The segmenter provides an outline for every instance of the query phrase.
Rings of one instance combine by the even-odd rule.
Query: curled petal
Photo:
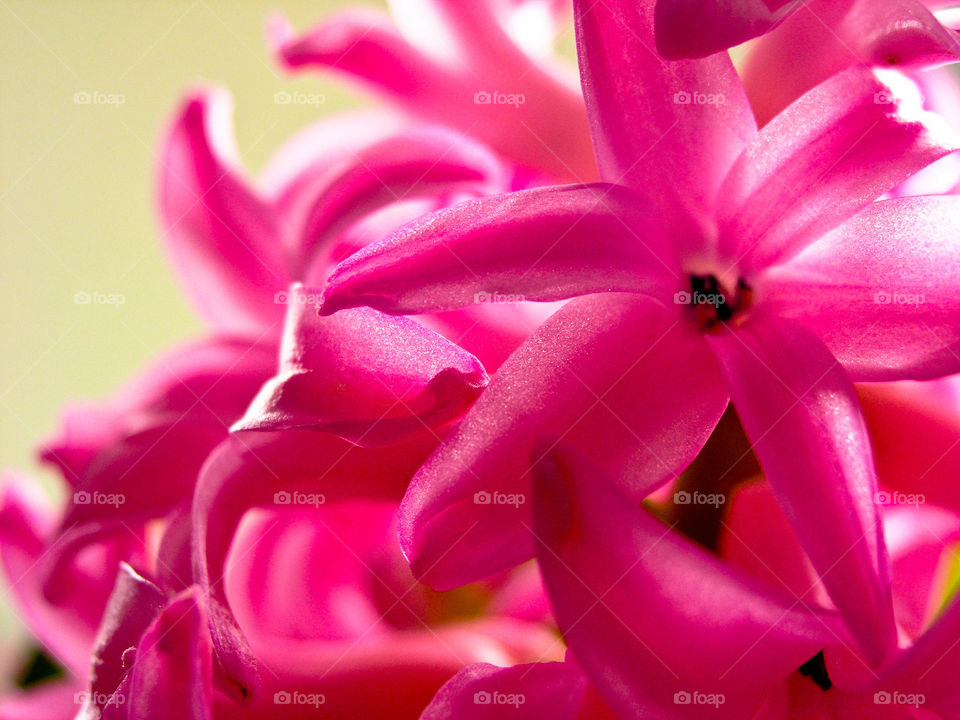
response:
[[[273,211],[248,183],[239,170],[231,121],[231,100],[224,90],[202,89],[185,98],[160,148],[158,174],[159,213],[170,255],[187,294],[209,325],[222,332],[257,336],[272,329],[277,333],[282,314],[271,297],[290,283],[288,264],[279,240]]]
[[[691,58],[702,57],[725,50],[767,32],[795,10],[800,3],[796,0],[753,0],[749,2],[726,0],[719,2],[715,0],[657,0],[655,16],[656,45],[660,54],[668,59]]]
[[[407,435],[428,432],[461,415],[472,403],[487,383],[487,376],[477,360],[457,346],[410,319],[385,315],[368,307],[351,310],[320,318],[310,300],[317,295],[295,285],[289,296],[290,308],[281,350],[280,373],[264,386],[234,430],[279,430],[302,429],[332,432],[363,446],[395,442]]]

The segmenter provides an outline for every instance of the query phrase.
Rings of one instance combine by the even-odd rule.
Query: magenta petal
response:
[[[690,204],[695,212],[713,212],[716,190],[740,151],[755,136],[756,126],[742,86],[726,53],[695,61],[664,62],[654,50],[654,0],[577,0],[574,4],[582,83],[591,121],[591,132],[602,178],[609,182],[626,184],[653,197],[662,197],[668,213],[677,201]]]
[[[109,579],[100,587],[90,587],[90,578],[82,578],[88,583],[85,587],[73,567],[66,568],[62,578],[72,591],[59,607],[52,607],[43,596],[41,562],[53,548],[47,543],[56,521],[53,509],[40,503],[47,499],[41,496],[33,497],[39,486],[33,479],[5,473],[2,503],[0,507],[0,565],[3,577],[3,589],[10,604],[47,652],[71,673],[83,678],[88,670],[90,646],[96,633],[98,614],[102,609],[110,590]]]
[[[583,455],[560,445],[538,468],[533,504],[540,566],[565,639],[604,699],[624,718],[749,718],[762,702],[765,694],[844,631],[834,615],[806,611],[790,598],[778,596],[656,520],[632,498],[622,493],[603,471]],[[695,692],[705,696],[723,694],[725,703],[683,702],[684,696]]]
[[[533,554],[533,541],[529,534],[531,463],[536,457],[534,447],[541,436],[559,437],[587,452],[638,499],[674,477],[697,455],[728,403],[722,379],[703,337],[683,320],[672,305],[666,308],[651,300],[632,295],[605,294],[575,299],[556,313],[501,367],[489,386],[452,435],[422,467],[410,485],[401,510],[400,539],[417,577],[435,588],[446,589],[470,582],[524,561]]]
[[[240,173],[231,122],[231,100],[225,90],[201,89],[184,100],[159,152],[158,183],[159,212],[172,262],[185,291],[205,320],[220,332],[258,336],[276,326],[277,333],[283,312],[273,301],[273,294],[286,288],[291,279],[272,211]]]
[[[172,599],[145,632],[137,648],[128,682],[125,683],[127,711],[131,720],[168,720],[172,718],[187,720],[212,720],[212,705],[213,701],[211,647],[207,629],[206,612],[199,591],[192,587]]]
[[[506,171],[489,150],[463,135],[441,127],[419,127],[368,145],[318,177],[314,187],[310,189],[311,206],[305,213],[302,227],[294,229],[299,239],[297,267],[305,269],[316,261],[312,257],[356,221],[386,205],[425,196],[453,193],[461,189],[491,187],[497,191],[507,185]]]
[[[877,486],[870,442],[854,388],[843,369],[818,338],[803,327],[786,319],[756,318],[746,326],[709,338],[726,376],[734,404],[766,476],[831,597],[845,619],[870,665],[878,666],[895,647],[896,637],[892,606],[889,567],[876,500]]]
[[[668,59],[703,57],[732,47],[764,33],[781,21],[798,6],[800,0],[721,0],[657,0],[655,18],[656,46],[661,55]]]
[[[80,718],[97,718],[122,682],[130,666],[124,662],[124,654],[128,649],[135,648],[146,630],[163,609],[166,602],[165,596],[154,584],[140,576],[124,562],[119,569],[115,586],[105,611],[103,620],[92,651],[92,667],[90,687]]]
[[[619,186],[597,184],[541,188],[469,200],[416,221],[342,262],[331,277],[324,299],[323,313],[364,304],[395,313],[433,312],[476,303],[514,302],[520,300],[550,301],[601,291],[666,292],[675,283],[680,269],[659,217],[641,198]]]
[[[474,357],[432,331],[407,318],[389,316],[366,307],[320,318],[310,300],[318,295],[295,285],[289,295],[290,308],[281,350],[280,373],[266,384],[234,430],[278,430],[301,429],[332,432],[363,446],[395,442],[407,435],[428,432],[459,416],[471,405],[488,381],[485,371]]]
[[[956,244],[960,227],[960,198],[954,196],[891,199],[874,203],[790,262],[769,272],[764,293],[776,312],[798,319],[819,335],[855,380],[929,379],[960,372],[960,302],[956,290],[960,282],[960,247]]]
[[[806,91],[851,66],[862,65],[896,69],[915,68],[952,62],[960,55],[957,33],[942,25],[931,12],[935,3],[912,0],[856,0],[852,3],[833,0],[813,0],[802,5],[779,26],[752,45],[744,57],[741,71],[761,126]]]
[[[749,274],[789,258],[912,174],[956,148],[955,141],[938,125],[944,121],[902,97],[874,72],[858,66],[836,76],[807,93],[769,123],[738,160],[720,190],[719,241],[721,252],[739,263],[742,273]]]
[[[573,75],[538,63],[512,44],[482,3],[443,2],[444,27],[420,46],[398,31],[387,15],[368,9],[351,9],[335,14],[298,39],[282,17],[273,23],[271,39],[280,61],[288,68],[317,67],[351,76],[417,119],[442,123],[477,137],[504,156],[526,166],[572,182],[594,180],[596,173],[590,149],[583,103]],[[416,35],[428,34],[425,9],[421,5],[415,21]],[[465,42],[454,48],[443,48],[444,41],[452,28]],[[492,102],[494,93],[501,93],[506,102]]]
[[[554,720],[575,720],[588,684],[586,678],[577,667],[569,663],[550,662],[521,665],[505,668],[483,663],[467,666],[444,685],[421,715],[419,720],[481,720],[493,717],[497,713],[520,720],[540,720],[545,717]]]
[[[58,552],[45,559],[45,565],[68,565],[82,548],[107,533],[119,531],[123,536],[149,519],[161,517],[192,496],[197,474],[208,453],[227,435],[230,424],[239,418],[262,384],[276,371],[275,348],[268,344],[253,345],[242,341],[216,338],[182,345],[159,357],[104,405],[72,412],[91,421],[104,416],[111,418],[110,432],[102,437],[83,437],[69,432],[60,440],[46,445],[45,458],[63,458],[63,447],[71,451],[71,459],[81,454],[79,448],[93,460],[62,465],[79,474],[74,482],[75,490],[69,497],[58,535]]]

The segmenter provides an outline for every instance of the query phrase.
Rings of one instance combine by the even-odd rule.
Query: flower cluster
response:
[[[176,109],[158,155],[156,194],[162,236],[177,278],[208,329],[159,357],[104,402],[70,406],[39,454],[62,474],[66,501],[53,505],[21,474],[8,475],[0,509],[0,566],[54,676],[0,699],[0,717],[144,720],[235,718],[550,718],[911,719],[960,717],[960,603],[956,600],[960,537],[960,87],[951,64],[960,57],[960,17],[943,3],[912,0],[783,0],[748,3],[688,0],[395,0],[389,15],[368,9],[343,11],[300,36],[281,16],[269,22],[271,51],[286,70],[329,69],[358,81],[381,102],[376,110],[326,117],[286,142],[256,181],[246,176],[234,145],[230,95],[217,87],[195,87]],[[573,12],[580,80],[552,46]]]

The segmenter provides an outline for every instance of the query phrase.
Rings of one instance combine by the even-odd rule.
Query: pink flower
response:
[[[454,127],[487,143],[502,155],[535,172],[563,180],[590,181],[597,173],[589,145],[585,110],[574,72],[552,54],[552,41],[568,3],[545,0],[391,0],[392,17],[367,9],[349,9],[328,19],[298,39],[284,18],[274,19],[270,34],[279,59],[287,68],[318,67],[350,76],[414,117]]]
[[[822,580],[870,665],[880,665],[896,646],[888,568],[875,503],[876,481],[868,438],[851,380],[930,378],[960,371],[955,298],[957,197],[872,200],[953,148],[926,124],[931,118],[908,103],[875,101],[893,92],[876,74],[859,66],[840,73],[805,95],[758,132],[741,85],[726,55],[667,64],[652,56],[653,2],[625,2],[575,3],[582,76],[602,175],[609,183],[536,189],[466,202],[418,221],[345,261],[330,278],[323,312],[364,304],[399,314],[464,306],[481,286],[545,301],[583,295],[564,306],[511,357],[450,439],[422,467],[406,496],[401,532],[416,575],[436,587],[454,587],[532,556],[529,507],[477,505],[473,493],[492,490],[529,495],[531,459],[537,439],[553,435],[581,449],[636,500],[675,477],[696,456],[731,398],[766,474]]]

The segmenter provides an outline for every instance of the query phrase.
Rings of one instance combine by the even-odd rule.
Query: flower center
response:
[[[738,324],[742,321],[745,311],[749,309],[753,301],[753,291],[742,278],[738,280],[736,288],[733,292],[724,287],[715,275],[690,275],[690,292],[677,293],[677,302],[690,305],[694,311],[698,322],[705,331],[714,334],[720,333],[724,324]]]

